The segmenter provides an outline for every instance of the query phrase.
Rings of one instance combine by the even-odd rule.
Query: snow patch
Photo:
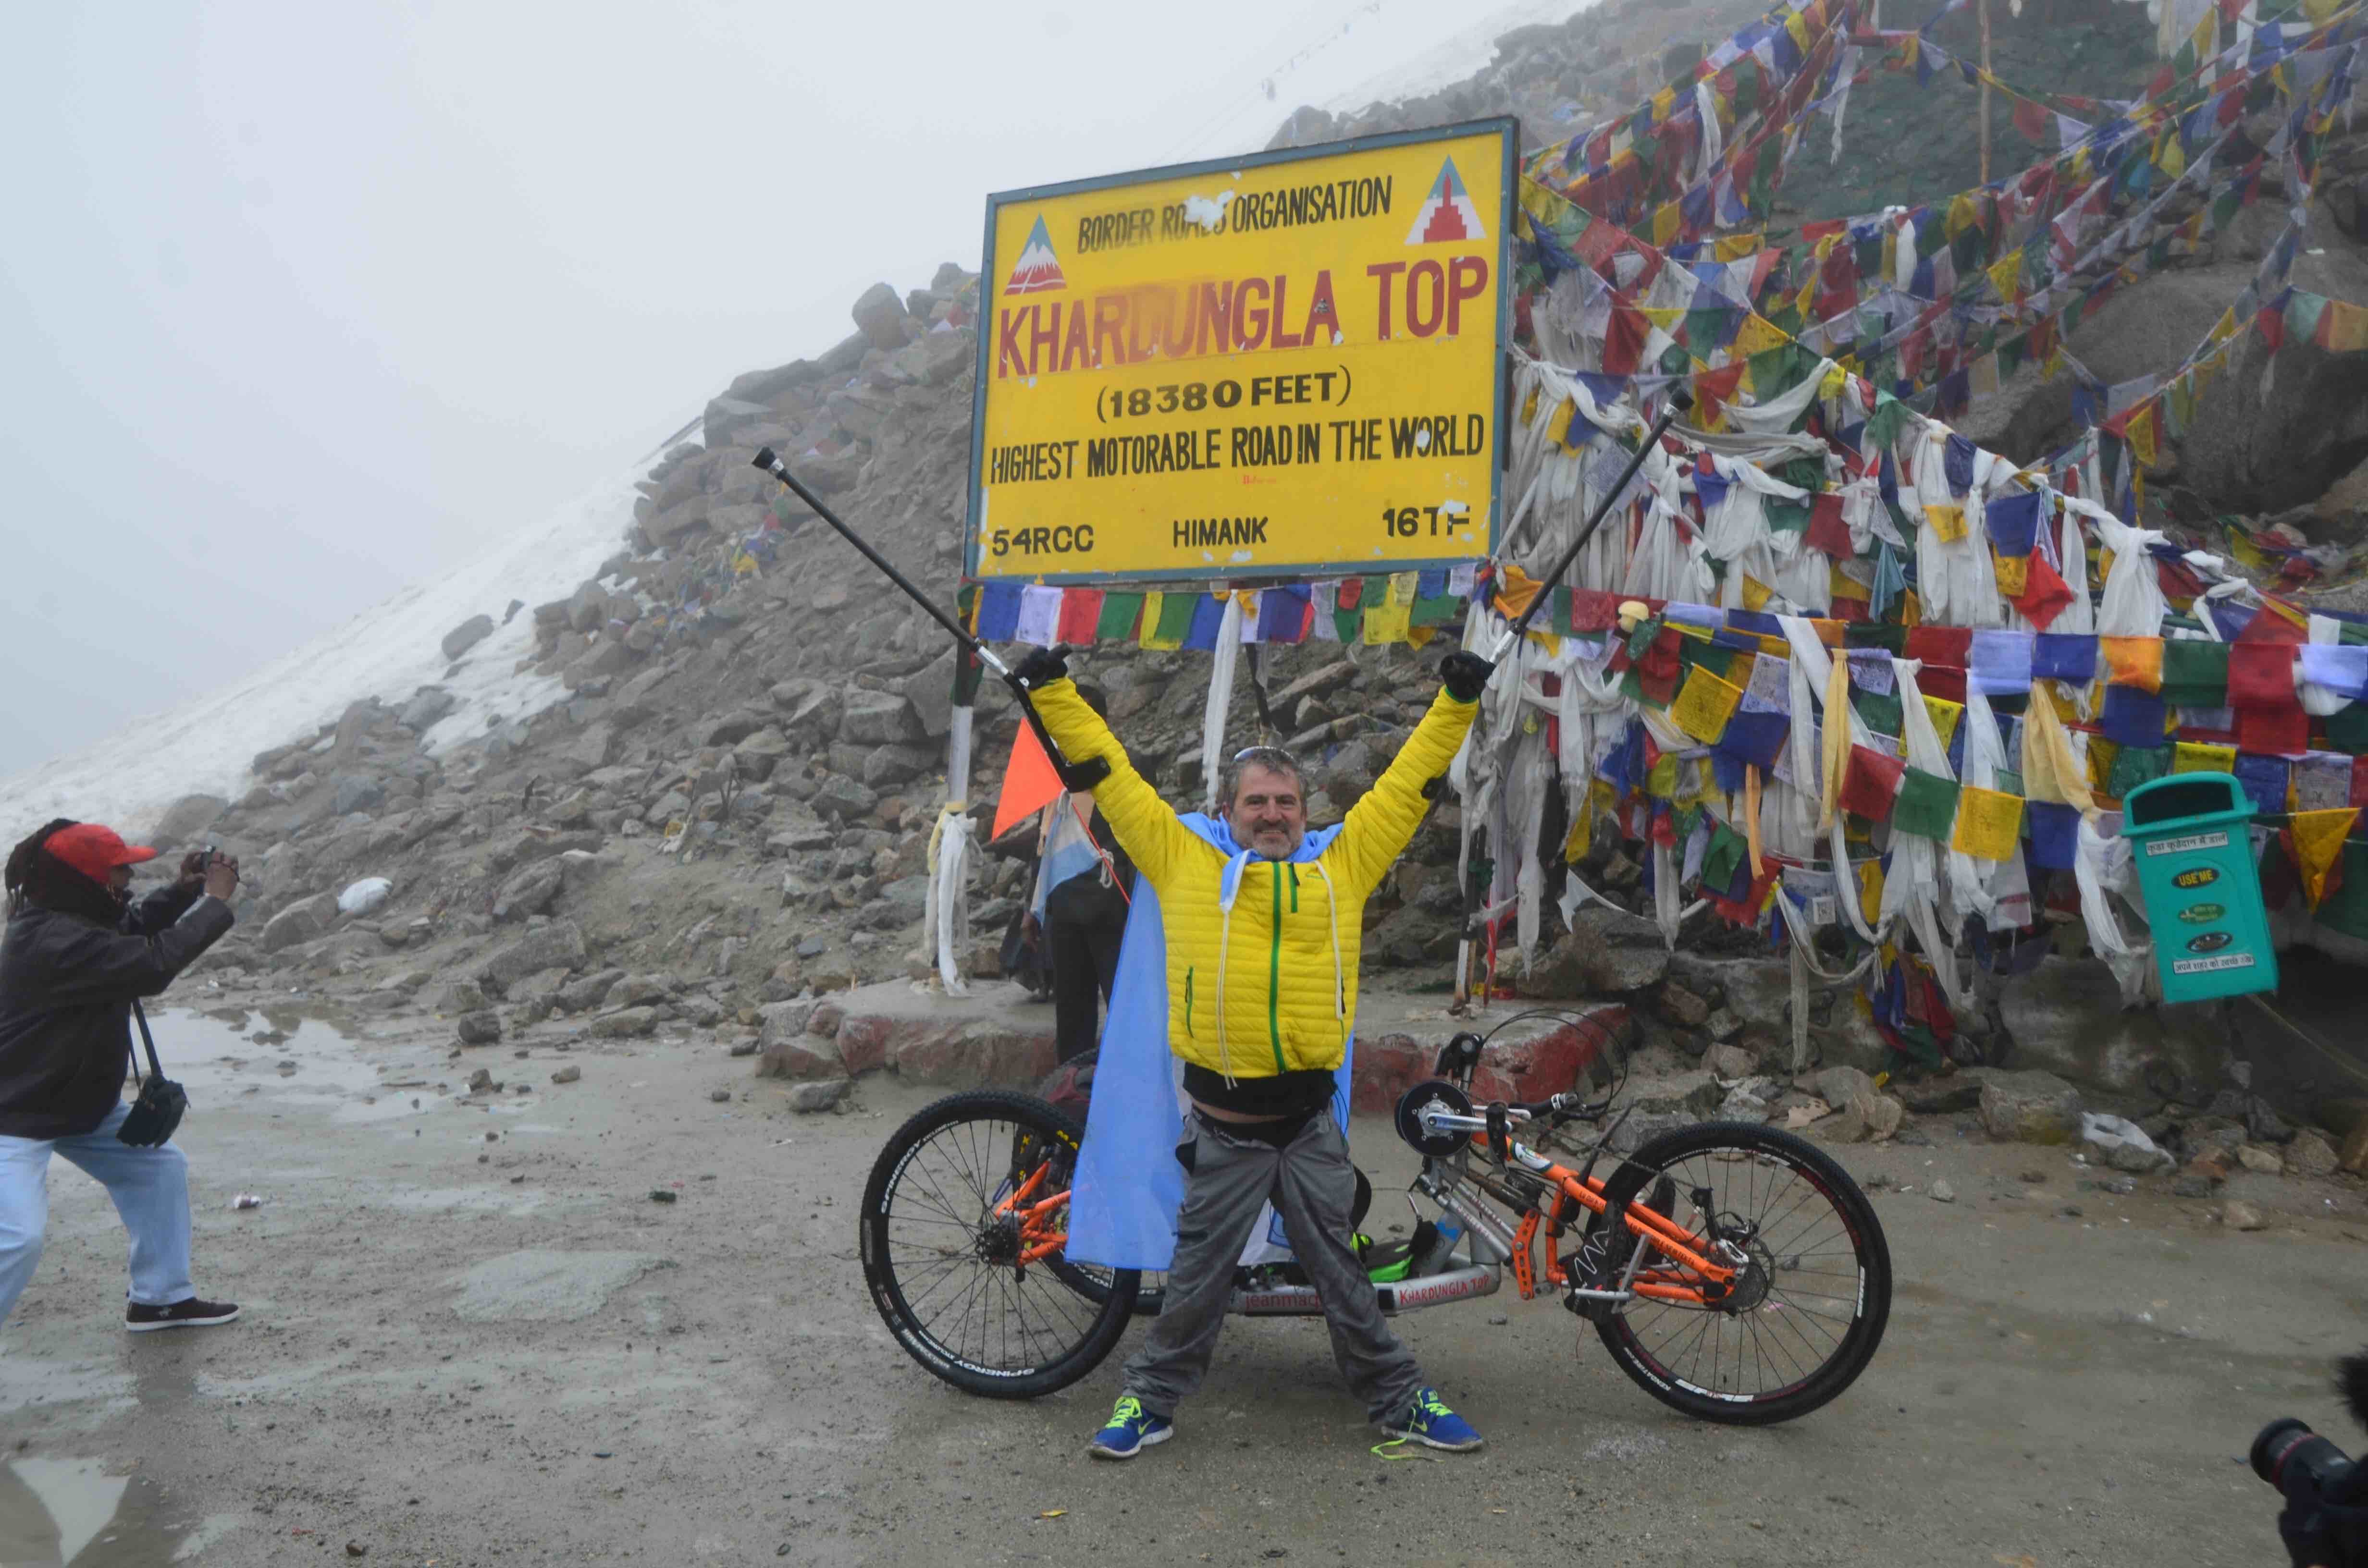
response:
[[[567,596],[624,546],[642,467],[603,483],[436,580],[405,587],[371,610],[246,676],[175,708],[134,721],[114,735],[0,781],[0,822],[11,838],[56,815],[109,823],[131,834],[146,829],[175,799],[199,791],[237,799],[248,786],[252,756],[333,722],[353,702],[372,697],[397,706],[422,686],[439,685],[457,699],[454,709],[422,739],[438,755],[503,722],[538,713],[568,695],[557,679],[513,670],[534,647],[532,614],[525,608],[465,654],[460,671],[448,680],[439,643],[445,633],[477,613],[500,617],[513,597],[529,606]]]

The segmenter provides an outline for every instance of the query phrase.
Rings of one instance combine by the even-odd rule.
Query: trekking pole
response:
[[[1564,554],[1542,579],[1528,606],[1511,621],[1490,658],[1500,663],[1508,653],[1520,647],[1529,624],[1549,599],[1553,585],[1559,582],[1613,507],[1645,459],[1679,415],[1690,410],[1694,401],[1683,388],[1672,388],[1664,413],[1656,420],[1615,483],[1600,500]],[[1471,886],[1466,886],[1463,932],[1459,940],[1455,967],[1456,985],[1451,1015],[1462,1017],[1472,1001],[1469,977],[1477,915],[1485,898]],[[1493,961],[1490,981],[1483,990],[1493,990]]]
[[[1496,657],[1501,658],[1506,651],[1518,647],[1529,625],[1549,597],[1552,586],[1560,581],[1591,537],[1610,513],[1645,459],[1679,415],[1691,410],[1694,399],[1682,389],[1672,389],[1664,414],[1656,421],[1617,480],[1598,505],[1560,560],[1540,581],[1540,589],[1511,624]]]
[[[1028,689],[1017,680],[1011,668],[997,654],[933,601],[828,507],[818,495],[793,474],[768,446],[757,451],[751,465],[770,473],[900,588],[954,638],[962,648],[995,673],[1017,696],[1029,724],[1065,787],[1073,790],[1087,789],[1109,774],[1109,765],[1099,757],[1077,766],[1067,762],[1035,710]]]

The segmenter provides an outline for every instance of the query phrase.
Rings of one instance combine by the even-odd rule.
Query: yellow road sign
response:
[[[989,199],[965,566],[973,577],[1066,583],[1121,578],[1242,578],[1351,574],[1478,560],[1494,545],[1504,391],[1500,354],[1510,326],[1508,223],[1517,151],[1513,120],[1499,119],[998,194]]]

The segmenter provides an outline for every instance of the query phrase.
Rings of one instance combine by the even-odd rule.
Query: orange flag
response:
[[[1059,798],[1064,791],[1057,773],[1031,727],[1023,722],[1006,766],[990,840],[999,838],[1013,826]]]

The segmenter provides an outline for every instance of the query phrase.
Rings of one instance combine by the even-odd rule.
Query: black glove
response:
[[[1444,657],[1440,668],[1440,679],[1448,694],[1460,702],[1477,701],[1497,666],[1493,663],[1468,650],[1459,650]]]
[[[1066,657],[1070,651],[1065,644],[1034,650],[1012,671],[1011,679],[1018,685],[1029,690],[1038,689],[1050,683],[1069,677]]]

